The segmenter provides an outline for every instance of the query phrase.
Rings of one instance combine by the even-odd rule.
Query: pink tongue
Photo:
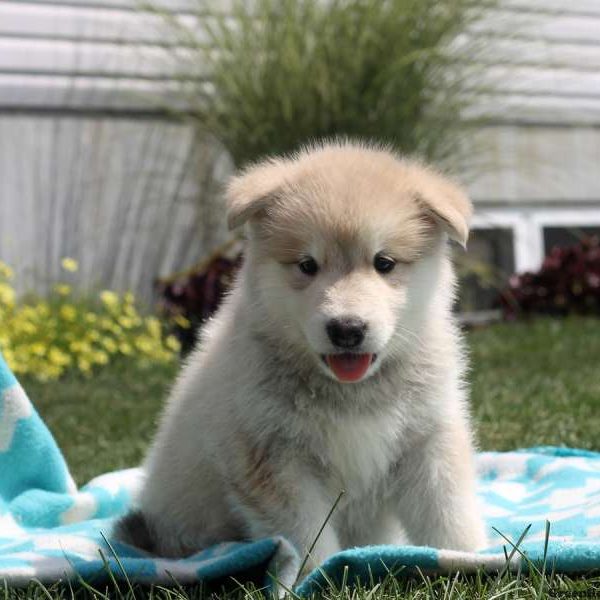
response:
[[[361,379],[367,371],[372,361],[372,354],[368,353],[362,354],[356,354],[346,353],[344,354],[332,354],[326,356],[326,361],[329,367],[339,380],[343,382],[355,382]]]

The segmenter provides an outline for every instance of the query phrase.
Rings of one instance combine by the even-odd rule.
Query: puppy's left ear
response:
[[[231,180],[227,187],[226,196],[228,206],[227,219],[228,226],[230,230],[241,226],[253,217],[259,216],[277,196],[280,190],[285,184],[290,171],[289,162],[282,160],[269,159],[265,161],[249,167]]]
[[[421,206],[427,216],[440,226],[448,235],[452,239],[456,241],[465,249],[468,240],[471,216],[473,211],[472,204],[462,188],[448,179],[432,171],[418,167],[418,176],[413,179],[413,192],[417,201]]]

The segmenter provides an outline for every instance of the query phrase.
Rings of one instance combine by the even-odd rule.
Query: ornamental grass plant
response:
[[[441,164],[458,151],[462,112],[469,106],[473,95],[465,65],[472,67],[477,45],[462,34],[481,16],[480,4],[467,0],[233,0],[224,6],[205,0],[195,0],[192,17],[183,19],[163,11],[170,36],[170,47],[181,84],[179,102],[198,129],[222,142],[238,167],[268,154],[289,152],[312,140],[337,136],[358,137],[377,140],[405,153],[417,154]],[[461,44],[454,43],[461,36]]]

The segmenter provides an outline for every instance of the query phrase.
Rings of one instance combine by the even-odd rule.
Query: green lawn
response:
[[[600,450],[600,319],[580,318],[564,320],[538,320],[524,325],[520,323],[498,325],[470,333],[468,337],[472,364],[472,405],[481,448],[502,450],[539,445],[560,445]]]
[[[473,369],[471,373],[473,412],[481,449],[506,449],[538,445],[565,445],[600,450],[600,320],[580,318],[560,321],[540,320],[525,324],[500,324],[467,333]],[[73,473],[80,484],[101,472],[135,465],[140,460],[151,437],[161,405],[176,371],[176,366],[163,366],[142,370],[123,364],[106,370],[89,380],[73,376],[58,383],[46,384],[26,380],[22,382],[63,449]],[[539,580],[534,577],[507,577],[499,582],[483,575],[475,578],[439,579],[432,582],[390,582],[369,597],[376,599],[384,598],[469,597],[493,597],[504,589],[503,597],[538,598]],[[595,589],[600,598],[600,580],[588,578],[584,580],[554,579],[550,584],[570,590],[581,585],[589,594]],[[177,592],[156,591],[156,597],[177,597]],[[31,588],[25,595],[40,593],[39,597],[49,597],[44,591]],[[52,590],[50,596],[71,595],[64,590]],[[7,598],[26,597],[21,593],[11,594]],[[356,598],[367,598],[366,590]],[[196,588],[190,592],[192,596],[199,594]]]
[[[541,320],[526,324],[500,324],[467,333],[472,365],[471,375],[473,412],[481,448],[502,450],[533,445],[565,445],[600,450],[600,319],[573,319],[564,321]],[[63,449],[77,482],[83,483],[98,473],[137,464],[150,440],[161,405],[176,372],[176,366],[155,366],[144,370],[125,364],[100,371],[92,380],[72,375],[58,383],[44,384],[26,378],[22,382]]]
[[[169,387],[177,371],[177,365],[153,365],[145,369],[126,363],[122,363],[115,366],[105,368],[89,379],[76,375],[70,376],[54,383],[41,383],[24,377],[20,381],[57,440],[66,457],[67,461],[78,484],[85,483],[94,476],[107,471],[135,466],[139,463],[154,432],[156,420]]]

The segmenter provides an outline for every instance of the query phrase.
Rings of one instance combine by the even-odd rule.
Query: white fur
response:
[[[425,251],[409,265],[398,264],[391,280],[371,269],[372,256],[385,242],[386,214],[395,227],[415,228],[421,207],[409,193],[423,177],[427,193],[437,194],[428,171],[406,171],[406,165],[383,151],[348,145],[310,150],[286,163],[269,163],[262,169],[278,168],[269,187],[269,173],[260,172],[260,215],[253,213],[251,173],[241,176],[229,221],[252,220],[245,265],[229,298],[206,328],[200,345],[187,362],[174,388],[146,464],[147,479],[138,502],[162,554],[178,556],[227,539],[247,539],[279,534],[288,538],[304,554],[341,490],[346,492],[314,550],[311,566],[347,546],[403,541],[401,530],[411,543],[471,551],[485,545],[484,529],[475,498],[472,444],[463,377],[464,357],[451,313],[454,281],[441,226],[432,232]],[[360,382],[340,384],[320,356],[334,351],[324,329],[328,318],[348,314],[358,315],[370,325],[361,351],[377,353],[378,358]],[[317,276],[305,282],[295,267],[270,258],[271,243],[265,233],[269,218],[283,227],[283,246],[287,230],[306,228],[306,252],[315,255],[323,266]],[[462,234],[470,206],[452,187],[452,210],[446,210],[443,197],[424,201],[442,214],[444,231],[454,227]],[[346,247],[334,237],[344,218],[355,218],[359,233]],[[287,176],[285,193],[277,195],[278,208],[270,212],[268,195]],[[305,194],[296,214],[313,209],[310,227],[291,210],[297,194]],[[342,214],[336,213],[336,194],[348,203]],[[425,244],[425,234],[413,234],[411,245]],[[327,234],[318,229],[327,219],[334,224]],[[374,187],[377,199],[362,197]],[[395,201],[402,216],[393,221]]]

